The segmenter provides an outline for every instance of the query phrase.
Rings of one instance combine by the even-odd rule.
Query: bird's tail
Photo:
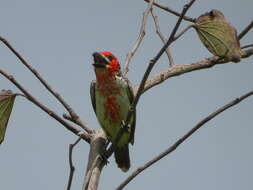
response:
[[[116,148],[115,150],[114,157],[115,155],[115,160],[118,166],[123,172],[127,172],[130,167],[130,160],[129,151],[128,144],[126,144],[126,145],[120,148]]]

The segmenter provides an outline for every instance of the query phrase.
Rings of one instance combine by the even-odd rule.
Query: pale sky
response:
[[[111,51],[117,56],[123,66],[127,52],[131,49],[138,36],[142,14],[147,5],[144,1],[123,1],[109,0],[105,1],[29,0],[2,0],[0,8],[0,35],[4,36],[23,55],[26,60],[36,68],[55,90],[59,92],[76,111],[85,122],[97,130],[99,126],[91,105],[89,91],[90,81],[95,78],[92,66],[92,52],[104,50]],[[109,159],[110,164],[103,169],[99,189],[108,190],[114,189],[134,170],[148,161],[171,145],[204,117],[229,101],[253,89],[252,82],[253,60],[251,56],[237,64],[234,63],[216,66],[210,69],[197,71],[169,79],[162,84],[150,90],[142,96],[137,108],[137,120],[134,146],[130,146],[130,154],[132,165],[128,173],[124,173],[116,167],[113,156]],[[179,189],[195,190],[199,189],[212,190],[216,189],[243,190],[253,189],[252,179],[253,173],[253,153],[252,148],[253,122],[252,115],[253,96],[210,121],[176,150],[133,180],[125,189]],[[58,123],[25,99],[17,97],[6,134],[6,138],[0,149],[0,189],[7,190],[29,189],[46,190],[66,189],[69,172],[68,157],[68,145],[74,142],[76,137]],[[60,115],[65,112],[64,108],[59,104],[5,46],[0,45],[0,68],[11,74],[42,102]],[[253,18],[252,11],[253,1],[197,0],[187,15],[194,18],[212,9],[217,9],[223,12],[226,18],[240,32]],[[150,59],[154,57],[162,45],[157,35],[152,21],[149,17],[144,41],[130,64],[130,70],[127,76],[133,84],[137,84],[141,79]],[[175,64],[188,64],[212,56],[199,41],[195,31],[191,30],[170,47]],[[89,147],[87,143],[81,142],[74,151],[74,164],[76,168],[72,190],[81,189],[88,156]],[[162,10],[155,8],[163,33],[167,38],[176,21],[176,17]],[[186,1],[164,0],[158,2],[179,11]],[[154,68],[152,75],[168,67],[167,59],[164,55]],[[0,89],[9,89],[19,93],[16,87],[0,76]],[[241,45],[253,44],[253,30],[241,42]],[[190,24],[184,21],[179,30]]]

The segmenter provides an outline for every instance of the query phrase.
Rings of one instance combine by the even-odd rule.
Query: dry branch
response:
[[[218,115],[231,107],[236,105],[242,101],[243,100],[253,95],[253,91],[251,91],[245,94],[240,97],[233,100],[228,103],[209,115],[199,122],[190,130],[183,136],[179,139],[171,146],[164,151],[159,154],[159,155],[152,159],[142,166],[138,168],[121,183],[116,189],[117,190],[121,190],[131,181],[138,175],[143,171],[151,166],[158,161],[163,158],[167,155],[175,150],[176,150],[177,147],[185,141],[199,129],[206,123]]]
[[[253,28],[253,20],[249,23],[250,24],[246,26],[245,29],[243,29],[241,33],[238,35],[238,39],[241,40],[250,30],[251,29]]]
[[[214,66],[218,64],[233,63],[231,62],[227,62],[221,61],[218,57],[214,56],[213,57],[207,58],[197,62],[190,64],[176,64],[169,68],[164,70],[149,78],[148,79],[142,92],[144,93],[145,92],[151,88],[161,83],[169,78],[173,77],[186,73],[202,69],[206,69]],[[251,49],[244,50],[242,56],[242,58],[246,58],[252,55],[253,53],[253,48],[249,48]],[[138,85],[134,87],[134,92],[136,92],[139,87],[139,85]]]
[[[56,120],[60,123],[67,129],[73,133],[79,136],[82,133],[80,132],[82,131],[78,130],[64,120],[58,115],[40,102],[33,96],[17,81],[16,80],[13,76],[8,74],[2,70],[0,68],[0,74],[2,75],[15,85],[15,86],[23,92],[26,98],[37,106],[45,112],[50,116]],[[80,136],[87,142],[91,141],[90,140],[90,136],[88,134],[84,134],[84,133]]]
[[[166,40],[164,36],[162,35],[159,24],[158,19],[158,18],[154,13],[152,8],[151,10],[151,14],[155,25],[156,31],[157,34],[165,46],[166,42]],[[166,54],[169,60],[170,67],[171,66],[173,65],[173,59],[171,54],[169,50],[169,46],[165,51]]]
[[[61,96],[61,95],[52,89],[52,88],[46,81],[39,73],[36,69],[31,66],[22,56],[21,54],[17,52],[13,46],[4,38],[0,36],[0,41],[2,41],[11,51],[21,62],[24,65],[29,69],[42,84],[58,101],[62,104],[69,113],[72,118],[72,120],[80,120],[79,117],[74,111]],[[79,122],[80,126],[81,127],[86,131],[89,133],[92,133],[93,131],[90,127],[86,125],[82,122]]]
[[[83,184],[82,190],[96,190],[98,186],[101,173],[103,168],[105,164],[101,157],[101,154],[103,154],[105,150],[104,149],[106,146],[107,139],[103,131],[100,129],[101,130],[97,130],[92,136],[92,140],[91,138],[89,157],[86,172]]]
[[[168,7],[164,6],[161,5],[155,2],[153,5],[159,8],[161,8],[161,9],[166,11],[178,17],[180,17],[181,14],[175,11]],[[183,16],[183,20],[189,21],[190,22],[195,23],[195,19],[194,18],[186,17],[188,16]],[[148,3],[151,1],[149,0],[143,0]]]
[[[140,30],[139,35],[134,45],[130,51],[128,53],[126,58],[125,65],[123,73],[123,76],[125,76],[129,70],[129,64],[132,58],[138,49],[145,35],[145,28],[147,21],[148,16],[151,10],[152,10],[152,6],[154,2],[154,0],[151,0],[148,5],[146,9],[143,14]]]
[[[70,190],[71,188],[73,177],[75,169],[75,167],[74,167],[72,158],[73,152],[74,147],[80,142],[81,138],[80,136],[73,144],[69,144],[69,160],[70,172],[68,181],[67,190]]]

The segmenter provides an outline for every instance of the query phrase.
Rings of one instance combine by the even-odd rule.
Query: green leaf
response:
[[[11,113],[13,106],[15,100],[16,94],[13,94],[12,91],[8,90],[2,90],[0,93],[0,144],[2,143],[4,139],[7,126],[9,118],[10,118]]]
[[[226,21],[224,16],[220,11],[216,10],[213,10],[200,16],[196,19],[196,23],[195,28],[199,37],[201,41],[205,46],[213,55],[221,57],[228,61],[239,62],[242,54],[239,41],[237,37],[237,33],[235,28],[228,22]]]

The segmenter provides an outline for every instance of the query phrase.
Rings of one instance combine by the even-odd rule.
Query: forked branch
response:
[[[156,31],[157,34],[165,46],[166,43],[166,40],[162,33],[161,32],[158,20],[158,18],[154,13],[153,9],[151,9],[151,14],[155,25]],[[169,61],[169,65],[172,66],[173,64],[173,59],[171,54],[169,50],[169,46],[165,51],[165,52],[167,56]]]
[[[159,4],[155,2],[154,5],[155,6],[172,14],[178,17],[180,17],[181,14],[175,11],[170,8]],[[193,18],[191,18],[187,16],[183,16],[183,20],[189,21],[190,22],[195,23],[195,19]],[[143,0],[148,3],[151,1],[149,0]]]
[[[134,45],[130,51],[128,53],[126,57],[125,68],[124,66],[123,76],[125,76],[129,70],[129,64],[132,58],[138,49],[145,35],[145,28],[147,21],[148,16],[151,10],[152,10],[152,6],[154,2],[154,0],[151,0],[149,3],[149,4],[143,14],[140,30],[139,35]]]
[[[11,51],[21,62],[26,67],[32,72],[35,76],[50,93],[62,104],[69,113],[72,118],[72,120],[80,120],[78,115],[75,112],[67,103],[62,97],[60,94],[53,90],[51,86],[47,83],[45,79],[42,78],[42,77],[37,70],[30,65],[22,56],[21,54],[17,52],[13,46],[4,38],[1,35],[0,37],[0,41],[2,41]],[[79,122],[81,128],[82,127],[86,132],[90,133],[94,132],[93,131],[90,127],[86,125],[82,122]]]

